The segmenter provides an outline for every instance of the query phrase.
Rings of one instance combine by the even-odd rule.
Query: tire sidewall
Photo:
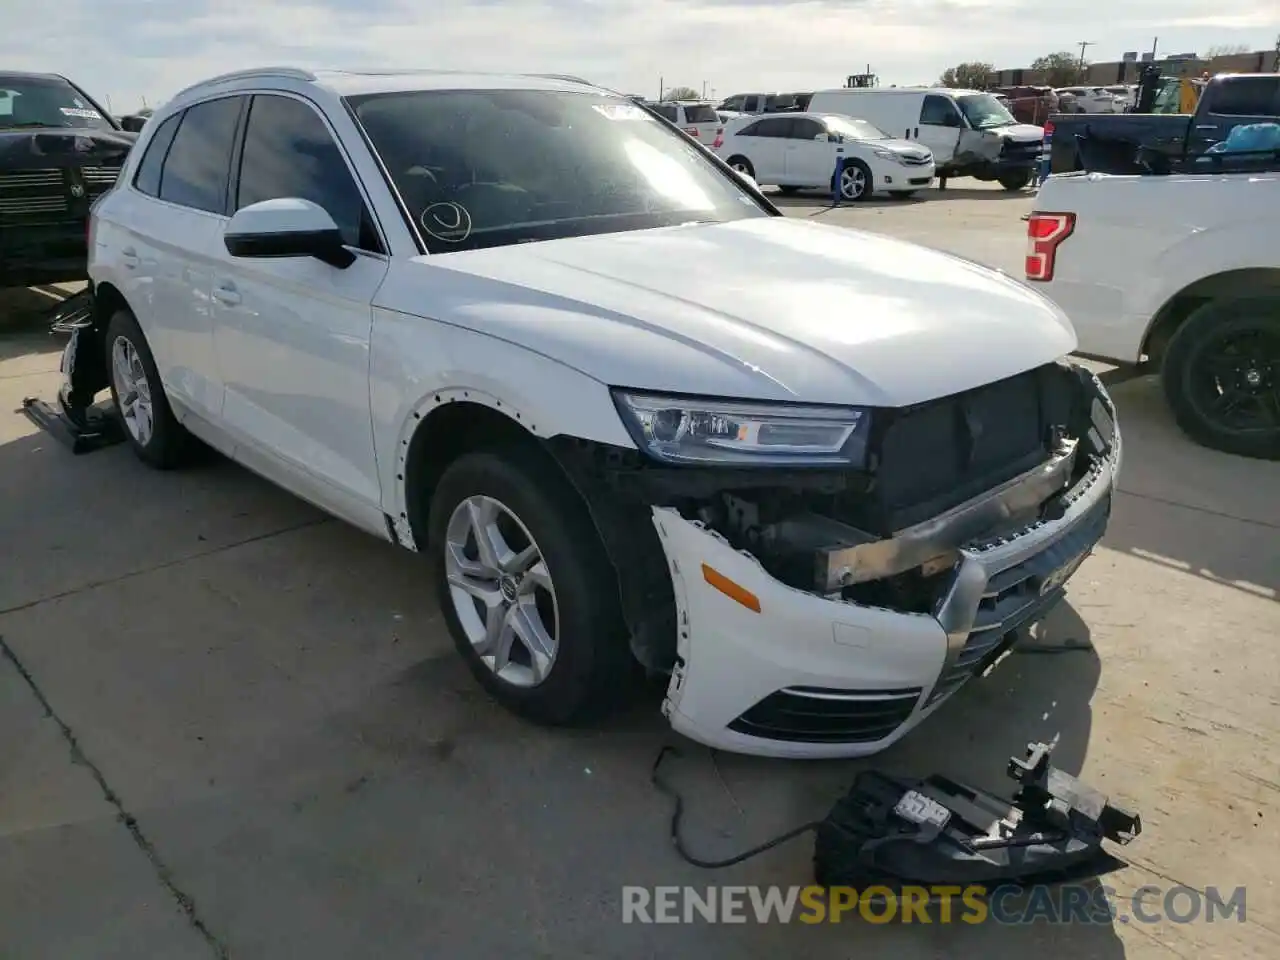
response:
[[[1273,294],[1211,301],[1195,310],[1171,338],[1161,367],[1161,377],[1166,399],[1180,428],[1196,442],[1211,449],[1251,458],[1280,459],[1280,431],[1259,431],[1243,432],[1224,429],[1203,414],[1191,397],[1193,369],[1198,353],[1209,339],[1233,328],[1241,331],[1261,327],[1280,331],[1280,290]]]
[[[754,179],[755,175],[754,168],[749,159],[740,155],[734,155],[727,162],[730,167],[735,169],[740,166],[744,168],[741,172]]]
[[[162,385],[158,369],[148,343],[135,317],[128,310],[118,310],[107,324],[103,347],[107,378],[114,408],[129,443],[140,458],[151,465],[162,468],[173,466],[177,460],[182,444],[182,429],[174,418]],[[114,371],[114,345],[117,339],[123,337],[133,346],[143,367],[151,393],[153,420],[153,431],[146,445],[139,443],[124,424]]]
[[[839,186],[839,191],[841,199],[847,202],[862,202],[870,199],[874,192],[874,184],[870,168],[862,161],[855,159],[848,159],[841,172],[841,180]],[[846,194],[844,188],[844,179],[845,171],[859,170],[864,177],[865,185],[863,192],[858,197],[853,197]]]
[[[603,681],[622,676],[623,655],[630,657],[618,601],[616,575],[583,505],[551,466],[524,450],[469,453],[458,459],[445,472],[431,496],[427,540],[440,607],[457,649],[480,684],[507,708],[543,723],[564,725],[599,716],[621,692]],[[462,629],[450,593],[444,556],[447,523],[458,503],[477,494],[497,499],[519,518],[537,544],[555,589],[558,615],[556,656],[547,678],[534,688],[519,688],[497,677],[481,660]]]

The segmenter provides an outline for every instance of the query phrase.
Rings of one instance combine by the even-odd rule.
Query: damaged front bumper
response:
[[[971,535],[975,517],[991,520],[1054,467],[1052,462],[913,531],[955,549],[931,612],[903,612],[798,589],[771,576],[750,552],[735,549],[721,534],[671,508],[654,507],[651,515],[670,569],[676,604],[677,653],[664,710],[675,730],[706,745],[735,752],[791,758],[855,757],[876,753],[901,738],[975,675],[982,673],[1010,648],[1019,632],[1043,617],[1062,596],[1064,585],[1104,535],[1121,460],[1121,436],[1111,407],[1103,412],[1109,436],[1084,438],[1102,449],[1056,498],[1050,513],[996,537]],[[863,547],[862,558],[884,564],[910,554],[911,536],[900,536]]]

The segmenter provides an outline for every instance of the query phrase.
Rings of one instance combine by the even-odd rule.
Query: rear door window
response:
[[[678,122],[678,111],[676,106],[669,104],[657,104],[652,108],[662,117],[669,122],[674,124]]]
[[[719,119],[718,115],[713,107],[709,105],[688,105],[684,107],[686,123],[692,124],[705,123],[718,123]]]
[[[201,103],[187,109],[183,115],[164,163],[159,188],[160,199],[187,207],[225,215],[227,185],[233,144],[244,97],[234,96]]]
[[[749,95],[745,97],[743,109],[746,112],[756,112],[759,108],[759,103],[760,99],[758,95]]]
[[[138,168],[134,181],[135,188],[150,196],[157,198],[160,194],[162,167],[183,115],[176,114],[163,122],[151,138]]]
[[[817,121],[809,118],[793,118],[789,135],[790,139],[811,141],[820,136],[825,139],[827,131],[825,126]]]
[[[1217,88],[1213,90],[1208,107],[1210,113],[1228,116],[1262,116],[1275,115],[1280,94],[1280,77],[1244,77],[1221,81]]]
[[[754,126],[756,136],[783,139],[789,138],[793,123],[792,118],[784,118],[780,117],[763,120]]]

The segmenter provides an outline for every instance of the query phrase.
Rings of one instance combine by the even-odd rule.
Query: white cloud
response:
[[[660,76],[669,85],[707,86],[718,95],[749,89],[810,89],[837,85],[869,64],[885,83],[928,83],[954,62],[983,59],[1001,67],[1024,66],[1037,55],[1094,41],[1088,52],[1093,59],[1117,59],[1124,50],[1146,50],[1159,34],[1161,51],[1183,52],[1226,43],[1272,48],[1280,18],[1255,0],[1218,0],[1210,17],[1199,0],[1118,0],[1106,5],[1106,21],[1099,22],[1097,0],[1059,0],[1049,4],[1020,0],[501,0],[366,0],[360,5],[333,0],[0,0],[0,67],[63,72],[123,110],[132,109],[144,97],[154,103],[204,76],[245,66],[282,63],[340,67],[427,67],[572,73],[631,92],[656,93]]]

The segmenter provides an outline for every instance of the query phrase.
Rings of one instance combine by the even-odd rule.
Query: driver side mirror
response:
[[[237,211],[229,222],[224,235],[224,245],[232,257],[270,259],[312,257],[339,269],[345,269],[357,259],[345,246],[339,229],[330,214],[322,206],[301,198],[280,198],[251,204]]]
[[[839,144],[844,142],[844,135],[837,133],[829,133],[825,135],[821,134],[815,137],[815,140],[822,142],[822,141]]]
[[[148,118],[135,115],[129,115],[120,119],[120,124],[123,131],[136,133],[141,132],[145,125]]]

